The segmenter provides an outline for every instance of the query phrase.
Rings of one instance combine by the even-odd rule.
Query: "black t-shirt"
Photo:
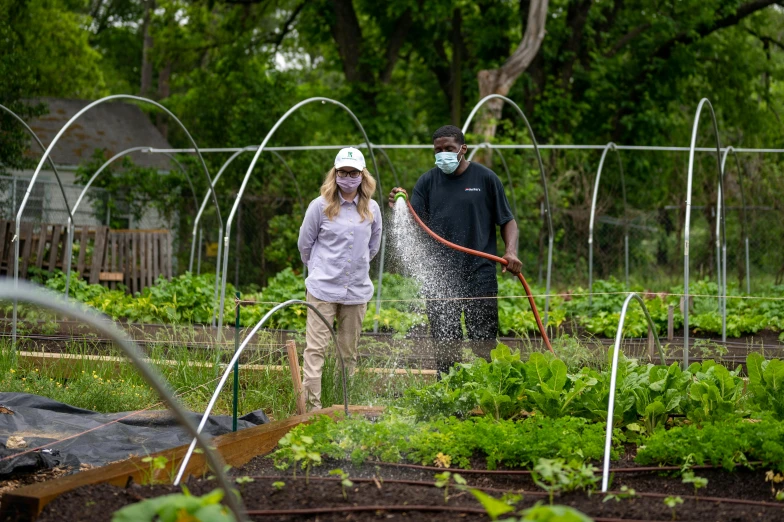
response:
[[[423,174],[416,183],[411,198],[413,208],[429,228],[444,239],[462,246],[497,256],[496,239],[496,227],[511,221],[513,216],[501,182],[495,172],[480,164],[472,162],[461,175],[448,175],[436,167]],[[460,253],[438,243],[428,247],[427,255],[431,255],[440,267],[437,271],[450,281],[459,278],[458,284],[450,284],[448,292],[441,288],[440,294],[448,293],[466,296],[477,296],[497,293],[496,267],[494,262],[476,256]],[[428,236],[426,241],[437,243]]]

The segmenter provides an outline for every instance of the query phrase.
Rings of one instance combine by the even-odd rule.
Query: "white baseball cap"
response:
[[[358,170],[362,171],[366,166],[365,160],[362,152],[355,148],[351,147],[340,149],[335,159],[334,166],[336,169],[344,167],[352,167]]]

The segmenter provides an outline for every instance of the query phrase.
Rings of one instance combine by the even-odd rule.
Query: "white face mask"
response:
[[[458,158],[458,153],[454,152],[440,152],[435,155],[435,165],[446,174],[452,174],[459,166],[461,158]]]

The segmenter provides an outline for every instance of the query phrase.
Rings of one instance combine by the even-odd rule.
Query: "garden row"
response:
[[[72,278],[71,295],[113,318],[145,323],[210,323],[213,314],[214,276],[185,273],[171,281],[159,280],[156,285],[132,296],[119,289],[113,290]],[[614,337],[626,289],[622,283],[611,279],[594,283],[594,296],[590,300],[585,289],[575,288],[551,297],[549,324],[558,327],[566,323],[594,335]],[[377,318],[382,329],[403,334],[428,323],[415,280],[394,274],[385,274],[380,314],[375,313],[375,301],[370,302],[364,325],[365,331],[371,331]],[[753,334],[765,330],[784,331],[784,285],[768,287],[753,299],[733,293],[727,301],[727,334],[731,337]],[[241,313],[242,326],[253,326],[276,303],[295,298],[305,299],[305,286],[302,277],[287,269],[270,279],[268,286],[260,291],[250,291],[242,295],[243,300],[254,301],[259,304],[244,304]],[[524,335],[537,331],[536,323],[516,281],[509,278],[499,278],[499,315],[501,332],[505,335]],[[630,289],[644,295],[648,308],[660,334],[666,332],[669,306],[674,307],[673,327],[682,329],[683,319],[679,306],[682,287],[669,288],[669,293],[652,293],[637,287]],[[695,297],[690,315],[690,326],[697,334],[721,334],[721,320],[716,297]],[[305,309],[294,307],[277,312],[268,323],[273,328],[303,330],[305,325]],[[647,325],[641,311],[634,305],[628,312],[624,334],[639,337],[646,335]],[[691,294],[699,296],[712,296],[717,294],[716,284],[706,280],[691,283]],[[62,273],[56,273],[44,282],[47,287],[56,291],[64,291],[65,279]],[[232,299],[228,299],[224,310],[227,324],[234,323],[234,305]],[[544,299],[539,296],[536,301],[541,310],[544,306]],[[234,296],[234,288],[229,285],[227,295]],[[541,296],[543,289],[534,288],[534,293]],[[38,318],[34,313],[28,312],[28,318]]]
[[[617,463],[608,494],[596,495],[601,475],[596,465],[603,457],[610,372],[579,367],[573,374],[564,362],[546,354],[533,353],[527,361],[500,344],[489,361],[479,360],[457,365],[441,381],[408,391],[379,418],[319,416],[309,423],[297,425],[281,438],[271,458],[257,457],[231,473],[250,513],[277,515],[276,520],[294,520],[296,509],[322,520],[342,520],[350,512],[354,520],[367,520],[388,509],[387,519],[399,511],[428,513],[428,519],[445,520],[458,515],[467,520],[481,520],[482,512],[494,519],[516,513],[521,517],[507,520],[604,520],[625,518],[655,520],[778,520],[784,493],[784,361],[751,354],[746,361],[747,375],[709,361],[682,368],[641,363],[620,357],[611,456]],[[100,485],[72,494],[48,507],[43,519],[50,520],[68,510],[83,507],[86,499],[105,499],[118,509],[114,521],[151,519],[175,511],[199,516],[221,512],[214,520],[233,520],[219,504],[222,492],[211,491],[215,483],[203,478],[189,481],[190,493],[160,496],[178,491],[170,486],[117,490]],[[710,464],[731,472],[703,468]]]

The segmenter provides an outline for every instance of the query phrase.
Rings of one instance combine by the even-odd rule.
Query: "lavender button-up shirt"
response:
[[[381,212],[376,201],[370,199],[369,206],[374,218],[371,223],[367,218],[363,221],[357,210],[358,195],[353,201],[347,201],[340,195],[340,209],[338,215],[330,221],[323,212],[327,204],[323,197],[319,197],[310,203],[300,229],[298,245],[302,261],[307,265],[309,273],[306,282],[307,291],[319,300],[352,305],[366,303],[372,298],[374,287],[369,276],[369,264],[378,252],[381,240],[382,226]]]

